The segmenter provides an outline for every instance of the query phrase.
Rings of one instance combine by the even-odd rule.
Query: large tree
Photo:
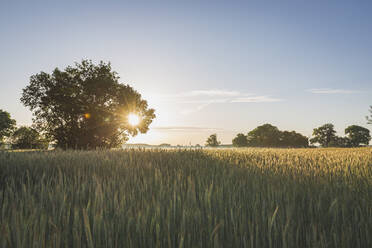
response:
[[[334,125],[330,123],[327,123],[317,128],[313,129],[313,136],[314,136],[310,141],[312,144],[317,143],[318,143],[323,147],[329,147],[332,140],[334,140],[336,136],[336,132],[334,129]]]
[[[220,143],[217,139],[217,134],[213,134],[209,136],[206,142],[206,146],[212,147],[216,147],[220,145]]]
[[[247,137],[248,141],[251,146],[264,147],[276,147],[280,146],[280,143],[281,133],[277,127],[270,124],[266,124],[259,126],[253,130],[248,133]]]
[[[47,149],[48,147],[48,141],[41,136],[38,131],[32,128],[23,126],[23,127],[18,128],[12,135],[12,148],[19,149]]]
[[[233,146],[238,147],[244,147],[248,146],[248,143],[247,136],[242,133],[238,133],[237,135],[232,141]]]
[[[134,136],[139,132],[143,133],[147,132],[150,124],[155,117],[154,110],[148,107],[147,102],[141,98],[140,94],[128,85],[119,83],[119,78],[116,72],[112,70],[110,63],[101,62],[96,64],[84,59],[81,63],[77,63],[73,66],[69,66],[63,70],[57,68],[50,74],[43,72],[31,76],[29,85],[23,91],[21,102],[33,111],[35,126],[49,138],[55,141],[57,147],[75,149],[82,149],[102,147],[107,148],[117,147],[124,143],[130,135]],[[141,118],[138,125],[131,125],[128,121],[128,117],[132,112]]]
[[[360,146],[361,144],[368,145],[371,138],[369,129],[359,126],[355,125],[351,125],[345,129],[345,134],[346,134],[351,146],[356,147]]]
[[[4,141],[4,137],[9,137],[14,130],[15,128],[16,122],[13,118],[12,120],[11,117],[9,113],[0,109],[0,146]]]

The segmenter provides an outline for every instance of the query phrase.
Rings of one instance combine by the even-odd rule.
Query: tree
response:
[[[12,120],[11,117],[9,113],[0,109],[0,146],[4,141],[4,137],[9,137],[14,130],[15,128],[16,122],[13,118]]]
[[[277,127],[273,126],[270,124],[265,124],[260,126],[249,132],[247,136],[248,142],[250,146],[267,147],[276,147],[280,146],[280,139],[281,133]]]
[[[346,134],[351,146],[353,147],[357,147],[361,145],[360,144],[368,145],[370,140],[371,140],[370,131],[367,129],[363,127],[355,125],[351,125],[345,129],[345,134]]]
[[[328,146],[331,147],[343,147],[341,148],[349,147],[351,146],[350,141],[347,137],[342,137],[336,136],[334,137],[333,137]]]
[[[128,85],[119,83],[119,78],[116,72],[112,71],[111,64],[102,62],[95,64],[88,60],[84,60],[79,64],[75,62],[75,66],[69,66],[63,71],[57,68],[50,74],[43,72],[31,76],[29,85],[23,91],[21,100],[25,106],[29,107],[34,116],[34,123],[38,131],[44,132],[46,136],[55,142],[57,147],[68,149],[82,149],[102,147],[107,148],[118,147],[128,140],[129,135],[135,136],[138,132],[147,133],[150,124],[155,117],[154,110],[149,108],[147,102],[141,98],[140,94]],[[128,116],[133,113],[140,117],[138,125],[131,125],[128,121]]]
[[[294,131],[288,132],[290,131],[282,131],[280,134],[280,146],[283,147],[300,148],[304,148],[309,146],[309,142],[307,137],[301,134]]]
[[[317,128],[313,129],[313,134],[314,138],[310,139],[311,144],[318,143],[323,147],[329,147],[330,142],[334,139],[335,139],[336,135],[335,136],[336,131],[334,129],[334,125],[330,123],[326,124],[325,124]]]
[[[12,138],[12,148],[19,149],[47,149],[49,144],[47,140],[42,138],[38,131],[32,128],[23,126],[19,128],[13,133]]]
[[[233,146],[239,147],[243,147],[248,146],[248,143],[247,136],[242,133],[238,133],[237,135],[232,141]]]
[[[206,146],[212,147],[216,147],[220,145],[221,141],[220,143],[217,139],[217,134],[213,134],[209,136],[206,142]]]
[[[369,110],[370,114],[370,117],[366,116],[367,122],[367,124],[372,124],[372,105],[371,105]]]

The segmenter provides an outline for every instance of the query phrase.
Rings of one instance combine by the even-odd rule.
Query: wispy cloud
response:
[[[312,93],[315,94],[349,94],[360,93],[360,91],[350,90],[345,89],[341,89],[323,88],[317,88],[313,89],[308,89],[307,91]]]
[[[219,89],[212,89],[210,90],[196,90],[182,93],[178,94],[178,103],[194,104],[198,104],[200,105],[190,107],[181,111],[182,114],[189,114],[194,113],[200,111],[208,106],[212,104],[225,103],[262,103],[279,102],[284,100],[266,95],[255,95],[255,94],[229,90]]]
[[[175,94],[159,95],[158,94],[156,98],[163,102],[168,102],[176,104],[188,104],[187,108],[179,112],[185,115],[193,113],[198,112],[210,105],[224,103],[224,104],[245,103],[264,103],[279,102],[284,100],[266,95],[261,95],[243,92],[234,90],[218,89],[204,89],[202,90],[195,90],[178,93]]]
[[[223,97],[229,97],[238,96],[242,95],[242,93],[238,91],[225,90],[221,89],[211,89],[209,90],[195,90],[187,92],[181,93],[180,92],[179,96],[192,97],[199,96],[203,96],[216,97],[214,96]]]
[[[203,103],[197,106],[192,108],[188,108],[181,111],[181,113],[185,115],[193,113],[200,111],[211,104],[215,102],[206,102],[204,103]]]
[[[207,132],[213,131],[217,132],[218,131],[223,131],[223,129],[217,128],[203,127],[185,126],[157,126],[159,127],[155,127],[151,128],[153,129],[161,131],[183,131],[196,132],[200,132],[209,131]]]
[[[230,99],[228,98],[224,98],[222,99],[191,99],[189,100],[187,99],[183,101],[178,101],[178,103],[182,103],[191,104],[195,103],[199,104],[203,104],[220,103],[226,103],[230,101]]]
[[[283,99],[275,98],[268,96],[254,96],[250,97],[241,97],[235,98],[231,100],[231,103],[256,103],[273,102],[278,102],[283,101]]]

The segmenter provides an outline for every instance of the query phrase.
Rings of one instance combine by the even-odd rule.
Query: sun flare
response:
[[[140,121],[140,117],[137,115],[133,113],[132,113],[128,115],[128,123],[132,126],[136,126],[138,125]]]

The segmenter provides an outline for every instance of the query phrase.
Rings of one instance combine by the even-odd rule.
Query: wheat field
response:
[[[103,151],[42,151],[0,152],[0,247],[203,247],[372,247],[372,148],[340,149],[248,149],[134,149]]]

